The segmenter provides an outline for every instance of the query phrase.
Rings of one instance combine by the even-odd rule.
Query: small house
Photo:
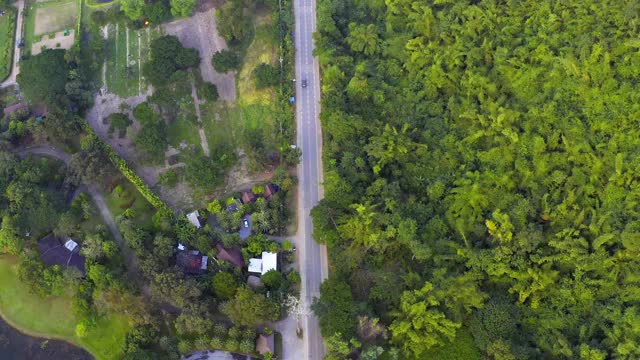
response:
[[[201,228],[201,225],[199,219],[199,213],[197,210],[193,212],[188,214],[187,213],[187,218],[191,224],[193,224],[197,229]]]
[[[259,273],[263,275],[269,271],[273,270],[277,270],[277,253],[263,252],[261,259],[255,258],[250,259],[248,271],[252,273]]]
[[[256,351],[262,355],[269,353],[273,354],[275,351],[275,343],[274,334],[266,335],[261,334],[258,338],[256,342]]]
[[[246,192],[242,192],[241,200],[243,204],[246,204],[255,203],[257,197],[253,192],[249,191],[244,191]]]
[[[264,190],[263,195],[266,200],[271,200],[271,199],[273,196],[278,190],[278,189],[277,185],[269,183],[264,188]]]
[[[85,272],[85,258],[79,254],[80,248],[77,242],[69,238],[63,240],[51,234],[38,241],[38,249],[42,262],[46,267],[57,265],[66,268],[72,267],[78,269],[83,275]]]
[[[241,252],[238,248],[234,248],[228,249],[222,246],[223,245],[219,243],[215,245],[218,252],[218,259],[232,264],[237,267],[241,268],[245,266],[245,263]]]
[[[189,251],[185,250],[186,251],[178,251],[176,258],[176,265],[183,270],[184,274],[190,274],[195,275],[202,274],[207,271],[208,263],[208,257],[201,254],[197,250],[193,250]]]

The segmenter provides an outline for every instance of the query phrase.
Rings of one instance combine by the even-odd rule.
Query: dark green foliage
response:
[[[134,108],[134,115],[138,121],[142,124],[142,128],[137,134],[135,140],[136,146],[146,155],[148,159],[154,162],[157,162],[164,158],[164,152],[167,146],[166,131],[166,124],[163,120],[151,107],[148,103],[143,103]]]
[[[217,297],[224,299],[231,299],[235,294],[239,285],[238,281],[231,273],[225,272],[219,272],[214,275],[212,279],[212,284],[213,290]]]
[[[328,337],[334,334],[340,334],[348,339],[352,338],[355,334],[356,316],[351,290],[349,284],[333,276],[322,283],[320,291],[320,298],[315,298],[312,308],[315,313],[319,316],[320,322],[320,327],[323,337]]]
[[[235,44],[242,42],[247,38],[253,26],[249,17],[244,13],[245,4],[243,0],[230,0],[223,5],[220,9],[216,11],[216,16],[217,28],[220,34],[228,43]]]
[[[151,54],[151,60],[144,64],[143,71],[144,75],[149,79],[154,86],[159,86],[166,85],[174,74],[179,70],[184,70],[198,65],[200,60],[197,50],[184,48],[176,36],[166,35],[152,41],[150,48]]]
[[[224,49],[215,53],[212,58],[212,64],[215,70],[222,73],[225,73],[232,70],[237,70],[241,64],[241,60],[239,55],[236,51],[228,49]]]
[[[21,62],[20,69],[17,80],[23,93],[32,101],[36,103],[43,102],[51,104],[58,100],[58,97],[65,93],[65,86],[67,79],[68,73],[64,50],[46,50]]]
[[[142,11],[143,17],[147,20],[152,24],[156,25],[166,20],[170,17],[170,11],[166,1],[161,0],[151,3],[145,4],[145,5]]]
[[[240,325],[253,326],[270,321],[274,321],[278,319],[279,315],[279,305],[268,300],[264,295],[256,293],[245,287],[240,287],[233,298],[221,306],[221,312],[226,315],[236,324]]]
[[[109,19],[108,18],[107,14],[103,11],[93,11],[90,16],[93,23],[98,26],[103,26],[107,24]]]
[[[270,270],[261,277],[262,283],[270,289],[275,290],[279,289],[282,284],[284,280],[284,279],[281,273],[276,270]]]
[[[123,136],[126,131],[128,127],[132,122],[126,114],[120,113],[115,113],[109,116],[109,120],[110,124],[109,133],[113,133],[116,130],[118,130],[119,136]]]
[[[208,82],[206,82],[200,87],[199,92],[199,96],[204,99],[210,101],[216,101],[219,97],[218,91],[216,85],[213,84]]]
[[[254,69],[253,74],[256,84],[256,88],[263,88],[276,85],[280,83],[280,72],[275,66],[265,63],[261,63]]]

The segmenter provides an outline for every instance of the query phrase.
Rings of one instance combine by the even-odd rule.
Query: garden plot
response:
[[[144,79],[142,75],[142,66],[148,60],[149,54],[149,45],[151,40],[159,35],[157,31],[147,28],[139,30],[134,30],[130,29],[123,24],[109,24],[103,32],[106,41],[105,46],[106,57],[105,67],[103,73],[103,87],[106,92],[112,93],[124,98],[135,96],[140,96],[148,93],[148,84]]]

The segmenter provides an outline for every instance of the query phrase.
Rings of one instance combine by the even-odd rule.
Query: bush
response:
[[[115,113],[109,116],[110,126],[108,131],[111,135],[115,130],[119,130],[118,132],[121,137],[124,133],[129,125],[131,125],[132,122],[126,114],[120,113]]]
[[[107,24],[108,23],[108,19],[107,14],[103,11],[96,11],[92,13],[91,14],[91,19],[94,24],[98,26],[103,26]]]
[[[162,185],[172,188],[174,188],[177,184],[179,180],[179,178],[178,174],[175,169],[170,169],[165,172],[159,175],[158,182]]]
[[[261,63],[255,68],[253,72],[253,76],[256,82],[256,86],[258,89],[277,85],[280,81],[280,76],[279,72],[277,68],[269,64]]]
[[[225,73],[231,70],[237,70],[241,64],[239,54],[232,50],[226,49],[221,51],[214,54],[212,58],[212,64],[215,70],[221,73]]]
[[[200,97],[206,100],[211,101],[216,101],[219,97],[218,89],[217,89],[216,85],[212,84],[213,83],[206,82],[201,86],[200,91]]]

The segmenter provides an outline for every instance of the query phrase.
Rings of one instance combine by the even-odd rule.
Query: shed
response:
[[[256,351],[262,355],[266,354],[267,353],[271,353],[273,354],[275,350],[275,345],[274,334],[266,335],[261,334],[258,338],[256,344]]]
[[[246,192],[242,192],[241,201],[245,204],[253,203],[256,201],[257,197],[253,192],[249,191],[244,191]]]
[[[197,210],[193,212],[188,214],[187,213],[187,218],[191,224],[193,224],[197,229],[201,228],[201,225],[199,219],[199,213]]]
[[[245,263],[241,252],[238,248],[234,248],[228,249],[222,246],[223,245],[219,243],[215,245],[218,252],[218,259],[228,262],[232,264],[237,267],[244,267]]]

